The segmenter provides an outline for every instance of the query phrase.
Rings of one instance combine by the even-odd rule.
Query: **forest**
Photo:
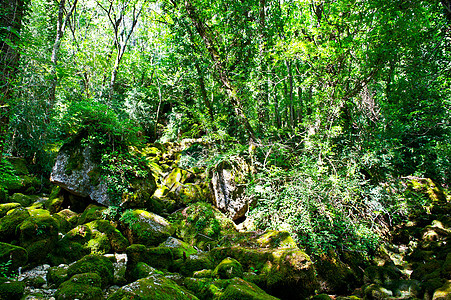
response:
[[[260,299],[451,299],[451,203],[447,190],[451,181],[451,0],[161,0],[2,0],[0,10],[0,299]]]

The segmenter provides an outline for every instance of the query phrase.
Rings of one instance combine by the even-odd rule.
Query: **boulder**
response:
[[[237,160],[232,163],[224,161],[211,170],[210,175],[211,180],[210,189],[213,196],[214,205],[234,221],[240,218],[244,217],[249,207],[250,198],[245,195],[245,175],[251,172],[251,169],[244,159],[238,157]]]
[[[67,145],[63,146],[57,156],[50,178],[51,182],[63,188],[76,196],[87,197],[104,206],[117,205],[122,203],[114,203],[108,192],[109,187],[108,183],[103,177],[101,173],[101,168],[98,162],[94,159],[91,147],[83,147],[80,145]],[[137,178],[131,181],[130,192],[122,195],[123,205],[129,207],[146,206],[146,202],[150,200],[156,188],[155,179],[149,172],[146,178]]]
[[[31,215],[26,209],[22,208],[18,208],[9,211],[8,214],[0,219],[0,240],[4,242],[9,242],[17,238],[16,233],[16,227],[22,223],[26,219]]]
[[[142,210],[128,210],[121,216],[121,220],[127,228],[125,233],[130,243],[142,244],[148,246],[156,246],[165,241],[167,238],[173,234],[174,230],[170,223],[164,218],[158,215]]]
[[[233,278],[230,282],[227,287],[218,299],[219,300],[229,300],[233,299],[248,300],[276,300],[279,299],[268,294],[260,288],[254,284],[246,281],[240,278]]]
[[[58,300],[70,300],[74,299],[85,300],[100,300],[104,299],[103,294],[101,287],[101,277],[96,273],[83,273],[81,274],[77,274],[75,275],[67,281],[63,282],[58,288],[57,292],[55,294],[55,298]]]
[[[108,297],[108,300],[134,299],[149,300],[165,300],[169,299],[188,300],[194,300],[198,298],[172,280],[158,274],[152,274],[151,276],[140,279],[128,285],[124,286]]]
[[[28,260],[28,253],[24,248],[6,243],[0,242],[0,263],[3,267],[3,275],[9,275],[14,272],[20,267],[25,266]]]
[[[236,277],[242,277],[243,275],[243,269],[241,263],[236,260],[232,258],[228,257],[227,257],[219,263],[213,271],[212,275],[213,277],[217,277],[221,279],[230,279]]]
[[[20,281],[7,281],[5,282],[0,282],[0,299],[11,300],[21,300],[25,290],[25,283]]]
[[[113,263],[107,258],[103,256],[95,254],[91,254],[84,257],[75,263],[69,266],[67,273],[69,277],[71,277],[76,274],[80,274],[88,272],[93,273],[97,273],[101,278],[101,286],[104,287],[112,283],[114,278],[114,270]]]

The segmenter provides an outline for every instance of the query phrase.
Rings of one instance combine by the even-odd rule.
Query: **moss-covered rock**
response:
[[[83,212],[78,220],[79,225],[87,223],[95,220],[102,219],[102,212],[106,209],[105,207],[93,204],[89,204]]]
[[[427,178],[409,177],[408,187],[412,190],[423,195],[428,198],[432,201],[438,201],[442,202],[446,201],[447,195],[445,191],[434,183],[431,179]]]
[[[68,269],[68,276],[71,277],[76,274],[89,273],[97,273],[101,277],[102,281],[102,288],[113,282],[114,276],[114,268],[112,262],[107,258],[103,256],[96,254],[91,254],[84,257],[75,263],[71,265]]]
[[[178,300],[194,300],[198,298],[182,287],[178,285],[172,280],[157,274],[155,274],[145,278],[143,278],[121,288],[113,294],[108,297],[108,300],[137,299],[135,300],[165,300],[169,299]]]
[[[227,285],[224,280],[218,280],[214,281],[213,279],[209,278],[195,278],[187,277],[184,281],[184,286],[194,294],[201,300],[216,299],[219,297],[223,289]],[[221,282],[223,284],[217,284]]]
[[[443,286],[435,290],[433,295],[432,300],[450,300],[451,298],[451,280],[448,280]]]
[[[16,175],[28,175],[29,173],[29,171],[27,167],[27,163],[25,159],[24,158],[14,157],[8,157],[7,160],[11,165]]]
[[[6,243],[0,242],[0,264],[4,266],[3,273],[10,274],[15,271],[20,267],[25,266],[28,260],[28,252],[24,248]]]
[[[219,300],[275,300],[279,299],[268,294],[256,285],[252,283],[247,282],[240,278],[233,278],[227,287],[218,299]]]
[[[363,284],[362,276],[354,271],[349,264],[346,264],[336,252],[331,250],[317,258],[315,262],[315,266],[321,287],[321,292],[333,294],[348,294],[357,287]]]
[[[160,216],[143,210],[128,210],[122,215],[121,220],[128,229],[125,233],[130,243],[135,243],[150,246],[156,246],[164,241],[173,234],[174,230],[170,223],[167,220]]]
[[[364,288],[364,299],[373,300],[379,300],[388,299],[392,297],[393,297],[393,292],[389,290],[378,284],[372,284]]]
[[[17,208],[9,211],[7,215],[0,219],[0,240],[4,242],[9,242],[13,240],[17,239],[16,232],[16,227],[22,223],[26,219],[31,215],[26,209],[22,208]]]
[[[204,269],[197,271],[193,272],[193,278],[211,278],[212,276],[213,270],[209,269]]]
[[[64,200],[64,195],[63,195],[61,187],[55,185],[52,189],[50,194],[48,198],[45,202],[45,206],[47,210],[49,210],[51,214],[54,214],[58,212],[62,209],[62,207]]]
[[[214,208],[211,204],[199,202],[191,205],[183,210],[171,216],[178,236],[191,245],[195,245],[199,248],[205,250],[212,244],[216,245],[218,240],[228,234],[237,233],[235,224],[222,213],[218,209]]]
[[[49,268],[46,277],[48,285],[55,288],[59,287],[62,283],[69,279],[67,272],[68,266],[66,265],[60,265],[53,267]]]
[[[58,300],[70,300],[74,299],[85,300],[99,300],[104,299],[103,294],[101,287],[101,277],[96,273],[83,273],[81,274],[77,274],[72,277],[67,281],[63,282],[58,288],[57,292],[55,294],[55,298]]]
[[[69,209],[65,209],[58,212],[57,215],[62,217],[66,220],[68,221],[72,228],[74,228],[78,223],[78,222],[80,215],[73,211]]]
[[[305,252],[299,249],[293,249],[289,248],[283,249],[266,249],[262,248],[254,249],[242,247],[226,247],[222,248],[215,248],[208,254],[218,262],[227,257],[231,257],[239,261],[242,265],[244,270],[258,270],[259,279],[257,283],[260,287],[274,295],[281,298],[302,299],[312,294],[318,287],[318,282],[315,275],[316,271],[310,258]]]
[[[139,278],[135,276],[138,272],[136,269],[138,264],[143,262],[152,267],[158,269],[167,270],[172,268],[173,264],[173,256],[172,252],[170,248],[160,247],[151,247],[149,248],[144,245],[138,244],[133,244],[126,249],[127,258],[128,256],[127,265],[126,277],[129,281],[133,281]]]
[[[190,245],[180,240],[173,237],[169,237],[166,241],[159,245],[159,247],[164,247],[171,248],[174,259],[185,259],[191,255],[197,253],[197,250],[195,249]]]
[[[33,194],[37,193],[41,190],[42,186],[42,181],[35,176],[23,175],[22,175],[18,177],[22,178],[21,179],[21,186],[17,191],[27,194]]]
[[[35,216],[31,216],[25,220],[17,227],[17,231],[19,238],[20,243],[24,248],[36,241],[44,239],[50,239],[56,243],[59,229],[58,224],[50,215],[44,214]]]
[[[109,221],[103,220],[97,220],[84,224],[92,231],[94,235],[94,239],[98,238],[103,235],[107,238],[109,247],[112,251],[117,252],[124,252],[129,245],[128,240],[123,236],[121,232],[112,225]]]
[[[222,279],[230,279],[236,277],[242,277],[243,275],[243,270],[242,266],[239,261],[229,257],[227,257],[220,262],[213,271],[212,275],[215,277]]]
[[[186,259],[180,259],[175,262],[176,268],[182,274],[186,276],[192,276],[195,271],[207,269],[211,269],[215,266],[208,254],[204,253],[200,253],[196,254],[189,255]]]
[[[4,203],[0,204],[0,218],[3,218],[10,210],[21,207],[21,204],[19,203]]]
[[[48,256],[48,262],[52,265],[68,264],[78,260],[89,254],[90,254],[90,249],[87,247],[77,242],[73,242],[64,238],[59,240],[53,248],[51,252]]]
[[[22,207],[23,206],[28,206],[32,204],[35,200],[35,197],[22,194],[23,193],[14,193],[10,198],[10,202],[20,203]]]
[[[20,300],[22,297],[24,293],[25,287],[25,283],[18,281],[9,281],[1,283],[0,284],[0,299],[5,300]]]
[[[156,189],[156,184],[155,179],[152,174],[148,174],[145,178],[136,178],[131,181],[130,192],[124,193],[122,196],[122,200],[121,207],[128,208],[146,208],[150,207],[154,205],[152,197]]]

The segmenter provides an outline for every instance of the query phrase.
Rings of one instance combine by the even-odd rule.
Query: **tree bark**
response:
[[[207,26],[200,20],[196,9],[189,0],[185,0],[185,8],[187,13],[198,33],[201,37],[214,63],[215,68],[218,73],[219,78],[229,97],[231,103],[234,108],[235,114],[239,121],[244,127],[249,137],[250,141],[256,141],[255,133],[246,116],[243,110],[242,101],[239,96],[237,90],[231,81],[227,73],[226,68],[220,56],[217,48]]]
[[[20,32],[25,8],[25,4],[24,0],[4,0],[0,2],[0,159],[2,156],[6,141],[7,132],[9,125],[10,102],[13,92],[14,80],[18,70],[17,70],[20,54],[19,50]]]

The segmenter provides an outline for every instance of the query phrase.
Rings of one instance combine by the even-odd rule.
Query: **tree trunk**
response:
[[[51,86],[49,96],[49,104],[47,110],[47,116],[48,116],[55,102],[56,89],[58,81],[57,74],[56,75],[57,69],[58,54],[60,47],[62,38],[67,25],[68,21],[72,14],[75,9],[78,0],[74,0],[74,2],[64,18],[66,0],[61,0],[59,4],[59,9],[57,21],[57,30],[51,58],[52,69],[51,72]]]
[[[204,23],[199,18],[195,7],[191,4],[189,0],[185,0],[185,6],[187,13],[198,33],[201,37],[214,63],[216,71],[218,72],[219,78],[228,95],[235,112],[235,114],[239,121],[244,127],[252,142],[256,140],[254,131],[249,122],[243,110],[242,102],[235,87],[230,80],[226,71],[226,69],[220,56],[213,39]]]
[[[12,96],[13,82],[16,76],[20,53],[19,50],[20,31],[25,7],[25,2],[22,0],[2,0],[0,3],[0,159],[2,156],[6,141],[7,132],[9,124],[10,101]]]

